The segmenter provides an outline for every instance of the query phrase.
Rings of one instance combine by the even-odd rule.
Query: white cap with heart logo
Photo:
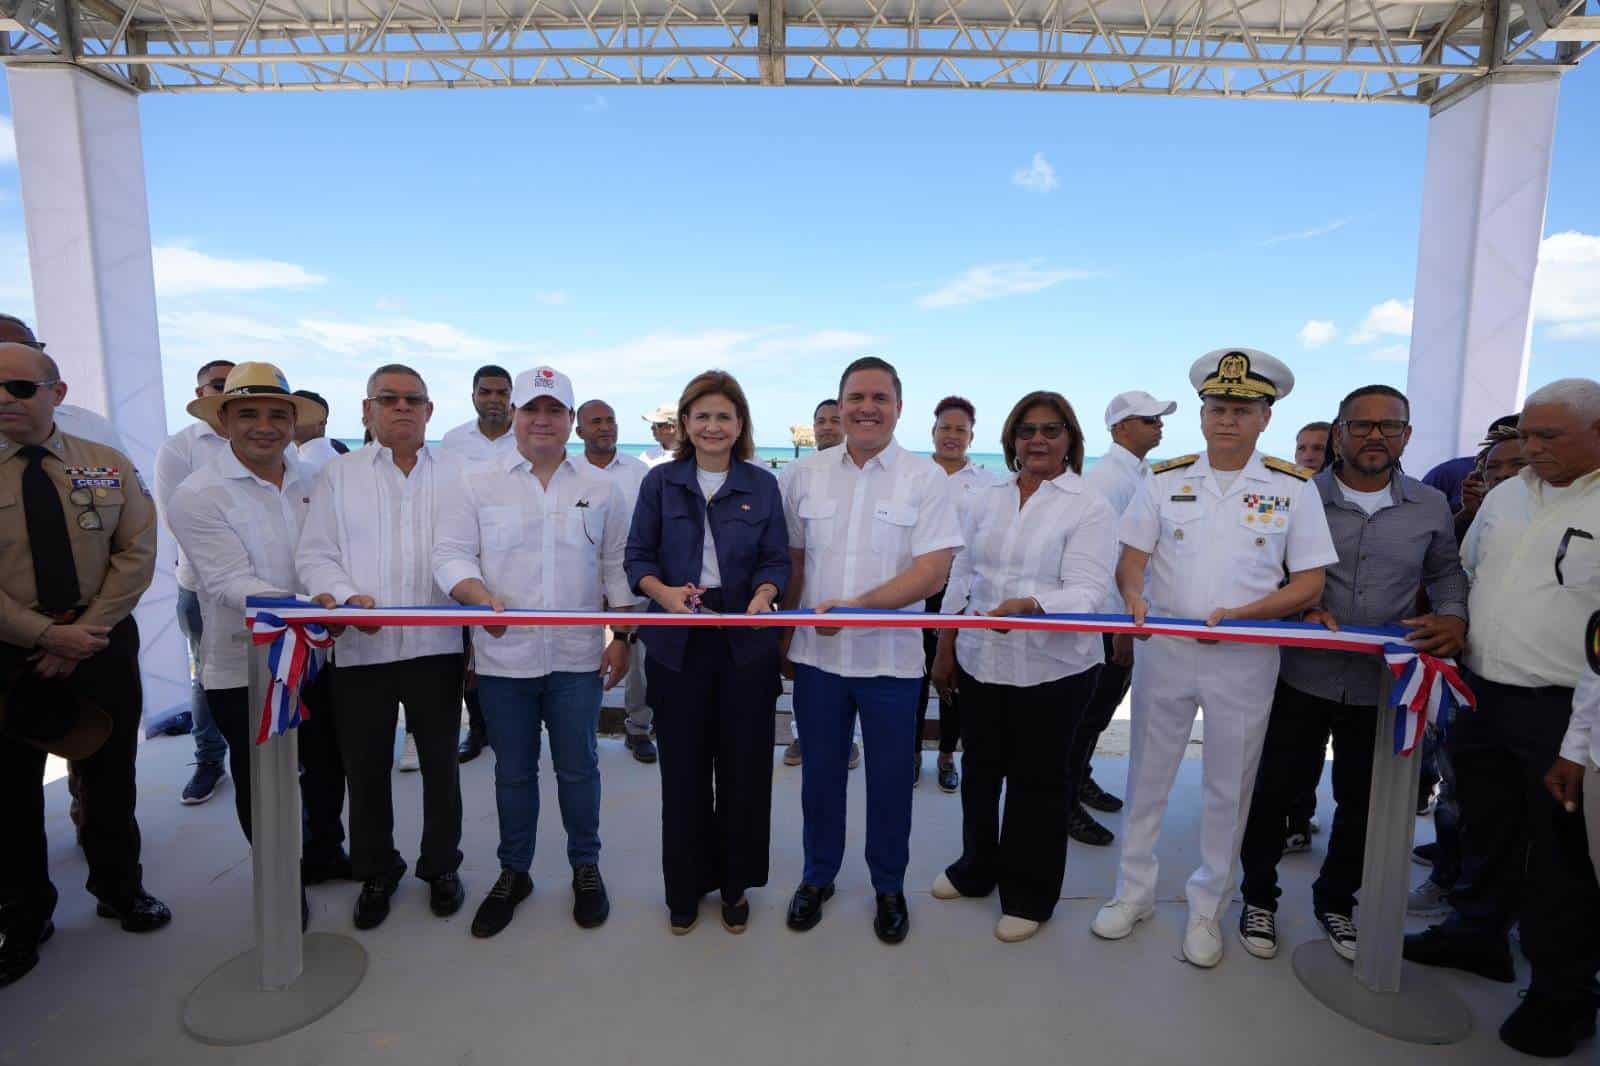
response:
[[[574,393],[570,379],[564,374],[548,366],[541,366],[518,374],[514,381],[511,396],[512,408],[521,408],[541,396],[548,396],[558,400],[569,410],[575,408]]]

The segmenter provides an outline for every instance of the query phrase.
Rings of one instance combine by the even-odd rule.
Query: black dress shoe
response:
[[[1090,846],[1102,847],[1110,845],[1115,839],[1114,833],[1097,822],[1090,816],[1082,805],[1077,805],[1069,817],[1068,833],[1071,840]]]
[[[342,848],[332,855],[315,859],[301,859],[301,878],[303,886],[312,886],[335,880],[354,880],[353,865],[348,855]]]
[[[403,861],[384,874],[365,880],[354,909],[354,925],[359,930],[370,930],[380,925],[390,914],[392,896],[397,889],[408,867]]]
[[[7,928],[4,942],[0,944],[0,988],[9,985],[25,976],[37,965],[39,958],[39,948],[54,934],[53,922],[47,919],[40,923],[31,923],[16,918],[13,924]]]
[[[747,898],[743,898],[734,905],[723,901],[721,905],[721,921],[725,929],[729,932],[737,935],[745,932],[748,926],[750,914],[750,905]]]
[[[1502,983],[1512,983],[1516,978],[1508,941],[1501,937],[1498,941],[1468,934],[1446,931],[1442,926],[1433,926],[1420,933],[1406,935],[1402,954],[1405,960],[1424,965],[1458,969]]]
[[[1114,813],[1123,809],[1124,803],[1122,799],[1103,790],[1091,777],[1086,779],[1080,787],[1079,798],[1082,804],[1105,813]]]
[[[430,883],[430,909],[435,916],[448,917],[458,912],[465,902],[465,891],[463,882],[457,873],[452,872],[435,877]]]
[[[119,920],[123,931],[142,933],[157,930],[170,923],[172,914],[165,904],[147,893],[140,891],[122,900],[116,901],[101,900],[98,904],[96,914],[101,917]]]
[[[1594,1036],[1596,1010],[1592,997],[1584,996],[1581,1002],[1565,1003],[1534,993],[1530,990],[1516,1010],[1508,1017],[1499,1029],[1499,1038],[1508,1046],[1527,1055],[1546,1058],[1563,1058],[1571,1055],[1580,1041]]]
[[[909,930],[909,916],[906,899],[903,893],[878,893],[876,897],[877,908],[874,923],[874,931],[880,941],[889,944],[898,944],[905,940]]]
[[[486,744],[486,737],[482,731],[469,729],[467,735],[460,743],[458,749],[458,762],[464,764],[476,759],[482,752]]]
[[[478,909],[471,926],[471,932],[474,937],[485,938],[491,937],[502,931],[510,922],[518,905],[533,893],[533,884],[528,874],[503,869],[498,879]]]
[[[953,761],[948,763],[941,762],[938,766],[938,783],[941,790],[946,793],[956,793],[960,787],[960,774]]]
[[[834,896],[835,889],[832,884],[822,887],[801,884],[793,895],[786,919],[788,927],[797,931],[806,931],[815,927],[822,918],[823,904]]]
[[[601,925],[608,919],[610,907],[608,894],[597,866],[592,864],[575,867],[573,881],[574,900],[573,919],[580,928],[591,929]]]

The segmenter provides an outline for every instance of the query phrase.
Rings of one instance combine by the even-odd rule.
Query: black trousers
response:
[[[1584,813],[1566,813],[1546,791],[1541,780],[1556,758],[1570,717],[1572,689],[1551,686],[1539,688],[1502,685],[1468,672],[1465,679],[1479,700],[1476,709],[1456,716],[1446,742],[1459,794],[1462,876],[1449,898],[1454,912],[1445,924],[1455,932],[1503,940],[1513,920],[1520,921],[1522,950],[1533,966],[1533,988],[1558,999],[1581,999],[1600,962],[1600,888],[1590,861]]]
[[[136,798],[135,760],[143,701],[138,663],[139,633],[131,616],[110,629],[108,648],[78,664],[66,683],[102,708],[112,719],[112,732],[102,747],[90,757],[71,764],[77,771],[84,813],[81,835],[89,872],[85,888],[97,898],[116,902],[142,890],[141,837],[135,814]],[[18,905],[27,919],[41,923],[52,915],[58,895],[49,877],[43,782],[47,753],[0,733],[0,864],[6,868],[6,903]]]
[[[1241,849],[1243,876],[1241,891],[1244,902],[1276,912],[1279,895],[1277,869],[1285,845],[1285,821],[1300,797],[1314,765],[1319,776],[1330,732],[1334,748],[1332,778],[1335,806],[1327,853],[1312,892],[1315,909],[1351,916],[1362,879],[1377,718],[1375,707],[1338,703],[1304,693],[1280,681],[1277,685]]]
[[[769,652],[742,663],[733,662],[726,636],[719,629],[691,629],[681,671],[670,669],[652,655],[645,660],[646,679],[651,696],[662,786],[662,857],[666,902],[672,913],[692,912],[706,893],[720,889],[724,902],[737,902],[747,888],[766,885],[768,879],[775,706],[780,687],[776,641]]]
[[[1119,666],[1112,661],[1112,634],[1102,634],[1105,661],[1097,671],[1093,692],[1084,706],[1076,727],[1069,741],[1068,771],[1069,803],[1076,805],[1080,786],[1092,778],[1092,758],[1099,739],[1127,694],[1131,683],[1131,667]]]
[[[297,727],[303,828],[303,862],[313,865],[332,861],[342,850],[345,834],[341,819],[345,792],[345,777],[333,722],[331,691],[333,667],[324,667],[303,696],[308,718]],[[252,839],[250,750],[254,746],[260,708],[250,708],[247,687],[205,690],[211,713],[228,744],[229,770],[233,777],[236,814],[246,840]]]
[[[349,784],[351,859],[355,878],[365,880],[385,874],[403,861],[395,847],[392,790],[393,751],[399,705],[404,702],[408,726],[416,744],[423,785],[423,830],[415,874],[426,882],[457,870],[461,863],[462,804],[457,751],[461,710],[463,655],[446,654],[375,665],[339,667],[333,676],[334,725]]]
[[[931,683],[931,667],[936,654],[940,630],[923,630],[925,658],[925,670],[918,695],[916,728],[914,749],[919,760],[922,749]],[[959,698],[947,699],[941,695],[939,699],[940,716],[939,747],[940,755],[951,755],[956,752],[961,732]],[[944,593],[943,589],[927,602],[926,612],[937,613],[941,609]]]
[[[984,684],[958,666],[958,684],[964,701],[962,774],[963,853],[945,874],[962,895],[983,896],[998,887],[1004,914],[1043,922],[1051,917],[1060,895],[1065,869],[1068,838],[1068,746],[1094,688],[1096,670],[1029,687]]]

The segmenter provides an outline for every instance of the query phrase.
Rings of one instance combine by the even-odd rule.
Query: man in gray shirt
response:
[[[1410,435],[1408,402],[1402,392],[1375,384],[1354,391],[1341,403],[1332,441],[1337,453],[1333,465],[1315,477],[1340,562],[1327,568],[1322,603],[1304,616],[1329,626],[1403,624],[1413,648],[1443,657],[1460,652],[1466,635],[1467,581],[1461,566],[1448,502],[1442,494],[1401,473],[1398,462]],[[1285,816],[1308,767],[1323,761],[1330,732],[1334,743],[1333,786],[1336,808],[1325,861],[1313,889],[1314,912],[1335,951],[1353,960],[1357,933],[1351,917],[1361,880],[1376,725],[1380,661],[1371,654],[1285,648],[1258,776],[1242,845],[1243,897],[1239,936],[1249,953],[1265,959],[1276,954],[1277,865],[1283,853]],[[1415,616],[1418,588],[1426,591],[1433,613]]]

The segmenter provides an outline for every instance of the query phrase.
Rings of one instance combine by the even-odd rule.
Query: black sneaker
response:
[[[597,865],[589,864],[574,868],[573,885],[574,896],[573,919],[580,928],[589,929],[602,925],[609,915],[610,905],[605,886]]]
[[[27,920],[19,916],[14,916],[3,941],[0,941],[0,987],[5,987],[19,980],[33,970],[39,960],[39,949],[54,933],[53,923],[47,919],[41,922]]]
[[[1238,935],[1247,952],[1258,958],[1269,959],[1276,957],[1278,947],[1274,912],[1266,908],[1245,903],[1241,909]]]
[[[1335,952],[1348,961],[1354,961],[1357,949],[1357,930],[1351,916],[1318,909],[1315,913],[1316,919],[1321,926]]]
[[[655,763],[659,757],[656,747],[650,737],[644,734],[636,735],[629,734],[625,738],[625,746],[632,754],[635,760],[641,763],[648,764]]]
[[[365,880],[354,909],[354,925],[359,930],[370,930],[381,924],[389,916],[391,897],[397,889],[407,869],[406,864],[402,861],[394,868],[381,875]]]
[[[941,762],[938,767],[938,783],[941,790],[946,793],[955,793],[959,791],[961,778],[955,763],[951,762]]]
[[[528,874],[507,869],[503,869],[498,879],[478,909],[471,926],[471,934],[478,938],[489,938],[501,932],[511,921],[517,906],[533,893],[533,884]]]
[[[180,802],[185,805],[196,805],[204,803],[211,798],[220,782],[228,775],[221,761],[215,762],[199,762],[195,764],[195,771],[181,793]]]
[[[1079,800],[1084,806],[1106,813],[1114,813],[1123,809],[1124,803],[1122,799],[1105,791],[1090,777],[1083,782],[1079,790]]]
[[[1073,841],[1090,846],[1102,847],[1110,845],[1115,839],[1114,833],[1097,822],[1090,816],[1082,805],[1075,805],[1072,813],[1069,818],[1069,836]]]
[[[1454,932],[1445,927],[1436,925],[1421,932],[1406,935],[1403,950],[1403,959],[1423,965],[1458,969],[1501,983],[1515,982],[1515,970],[1508,941],[1504,938],[1476,936]]]
[[[750,905],[747,898],[741,898],[737,903],[731,904],[725,901],[721,901],[721,921],[724,927],[728,932],[736,935],[744,933],[748,927],[750,915]]]
[[[1439,851],[1439,846],[1435,841],[1416,846],[1412,850],[1412,860],[1415,864],[1428,868],[1433,868],[1437,862]]]

